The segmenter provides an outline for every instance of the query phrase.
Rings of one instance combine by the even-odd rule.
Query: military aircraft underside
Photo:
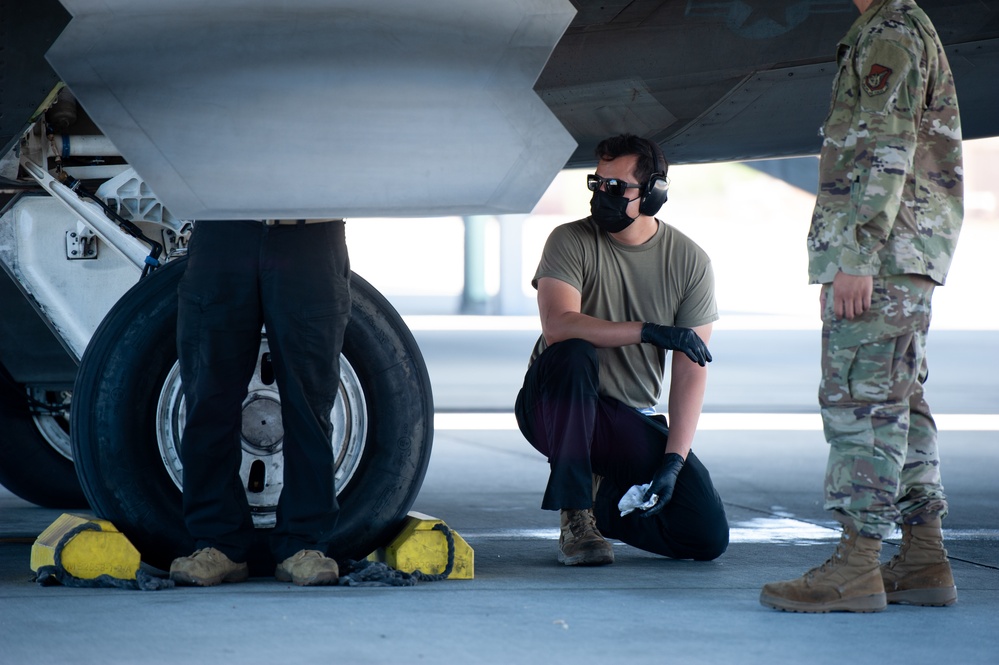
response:
[[[529,211],[561,168],[591,164],[594,143],[611,133],[632,132],[657,140],[673,163],[756,159],[817,153],[838,42],[857,15],[847,0],[679,0],[599,2],[590,0],[336,1],[62,0],[0,1],[4,63],[0,78],[0,321],[0,482],[29,501],[58,507],[86,503],[125,530],[144,552],[157,552],[161,562],[187,546],[179,507],[183,473],[179,452],[184,410],[175,352],[176,290],[192,225],[225,218],[416,216]],[[418,493],[433,445],[433,402],[427,372],[414,339],[390,304],[358,276],[334,413],[340,502],[342,557],[361,557],[397,526]],[[939,29],[957,78],[966,138],[999,135],[999,0],[923,0]],[[265,330],[257,367],[244,405],[243,476],[258,527],[271,525],[282,482],[280,400],[271,371]]]

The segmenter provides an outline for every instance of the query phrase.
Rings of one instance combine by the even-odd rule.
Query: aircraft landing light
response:
[[[816,413],[708,413],[701,414],[698,427],[700,431],[822,431],[821,416]],[[435,431],[466,430],[484,431],[518,430],[513,413],[464,413],[435,413]],[[999,431],[999,414],[933,414],[940,431]]]

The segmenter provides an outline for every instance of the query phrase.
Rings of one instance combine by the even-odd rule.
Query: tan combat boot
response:
[[[941,522],[938,518],[933,521],[922,525],[902,525],[903,537],[900,551],[887,563],[880,567],[888,603],[927,606],[949,606],[957,602],[957,591],[942,537]]]
[[[877,612],[886,608],[886,597],[879,566],[880,539],[861,537],[852,526],[844,526],[842,537],[832,557],[820,566],[809,571],[798,579],[767,584],[763,587],[760,597],[761,604],[776,609],[795,612],[822,613],[833,611],[864,612]]]
[[[197,550],[192,555],[175,559],[171,564],[169,573],[170,579],[179,585],[214,586],[224,582],[232,583],[245,581],[249,575],[248,563],[238,563],[233,561],[220,551],[210,547]]]
[[[327,557],[321,552],[316,550],[301,550],[278,564],[275,570],[275,576],[278,581],[285,582],[292,582],[299,586],[311,586],[336,585],[339,578],[339,569],[335,560]]]
[[[611,544],[598,531],[592,510],[561,510],[561,527],[559,543],[558,561],[566,565],[596,566],[614,563],[614,555]]]

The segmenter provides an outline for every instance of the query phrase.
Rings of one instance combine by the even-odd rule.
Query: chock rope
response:
[[[345,586],[415,586],[420,580],[425,582],[445,580],[453,570],[455,553],[454,539],[450,529],[443,523],[437,523],[432,528],[443,533],[447,542],[448,550],[447,563],[444,570],[438,574],[427,574],[417,569],[410,574],[390,567],[383,563],[365,560],[359,561],[348,561],[346,568],[347,572],[339,578],[338,585]]]
[[[42,586],[51,586],[57,584],[69,587],[84,588],[118,588],[134,590],[152,591],[175,587],[172,580],[154,576],[141,568],[136,571],[136,579],[124,579],[105,574],[92,579],[85,579],[74,576],[66,570],[62,563],[62,551],[71,539],[83,531],[90,530],[102,531],[101,525],[91,522],[87,522],[72,529],[61,538],[54,551],[54,565],[39,567],[35,577],[35,582]]]

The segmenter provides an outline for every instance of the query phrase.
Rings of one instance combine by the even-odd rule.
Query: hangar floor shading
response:
[[[820,430],[799,417],[814,411],[814,331],[780,332],[718,331],[711,350],[726,361],[712,369],[713,386],[694,448],[709,469],[727,506],[733,541],[725,555],[709,564],[668,560],[616,543],[614,566],[586,569],[565,568],[556,563],[557,515],[538,509],[548,467],[543,459],[509,426],[507,398],[524,366],[531,333],[481,333],[467,344],[482,363],[494,363],[495,371],[455,373],[470,361],[453,334],[417,332],[439,395],[435,447],[426,481],[414,509],[443,519],[475,548],[475,579],[426,583],[410,588],[300,588],[263,577],[210,589],[182,588],[153,592],[40,587],[31,582],[28,565],[31,540],[62,512],[34,507],[0,489],[0,663],[372,663],[395,662],[522,663],[839,663],[869,658],[906,663],[994,663],[999,652],[999,494],[994,480],[999,466],[994,379],[969,391],[985,368],[999,365],[999,332],[944,332],[932,338],[932,404],[941,417],[944,476],[952,509],[944,531],[961,599],[951,609],[892,606],[878,614],[787,615],[758,605],[761,584],[798,575],[830,556],[839,532],[821,507],[821,485],[827,448]],[[773,361],[751,391],[743,383],[761,357]],[[723,414],[744,414],[748,428],[733,428]],[[976,346],[979,362],[959,361],[969,344]],[[897,540],[887,542],[883,558],[895,552]],[[984,421],[949,417],[977,413]]]

